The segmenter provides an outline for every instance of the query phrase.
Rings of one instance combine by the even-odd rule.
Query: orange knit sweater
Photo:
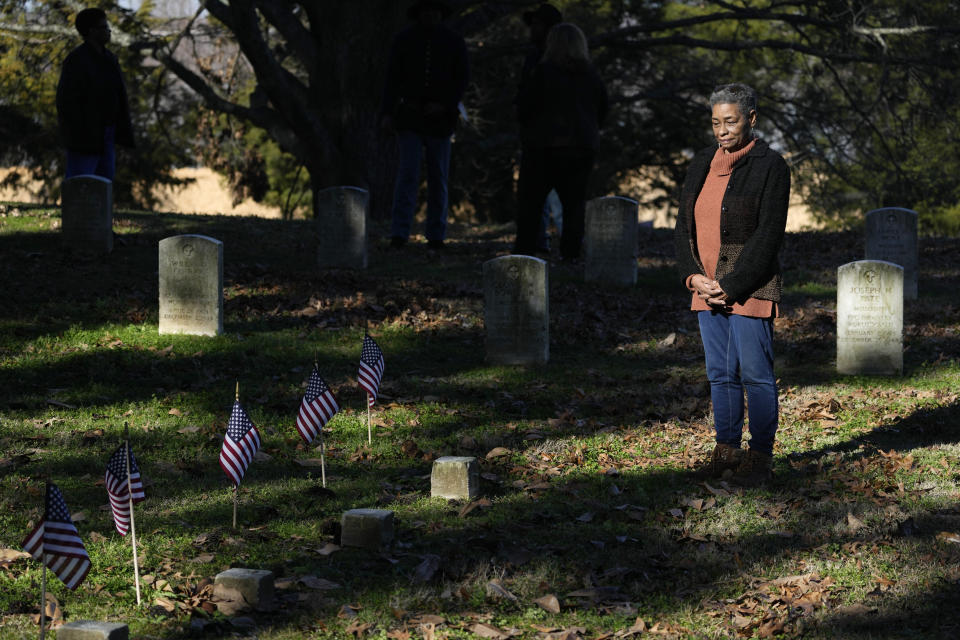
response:
[[[714,279],[721,245],[721,210],[724,194],[735,164],[755,146],[755,139],[744,147],[734,153],[728,153],[721,148],[718,149],[711,163],[709,172],[698,196],[694,210],[697,246],[699,257],[708,278]],[[773,301],[750,298],[742,304],[733,303],[732,314],[755,317],[766,318],[776,315],[777,306]],[[710,310],[710,306],[693,291],[691,305],[691,310],[697,311]],[[689,288],[690,277],[687,282]]]

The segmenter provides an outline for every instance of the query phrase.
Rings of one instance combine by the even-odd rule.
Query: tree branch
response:
[[[647,49],[668,45],[678,45],[712,50],[739,51],[761,49],[790,50],[821,59],[847,63],[863,63],[878,64],[877,55],[868,55],[826,51],[794,42],[774,40],[715,41],[679,35],[671,35],[662,37],[602,42],[606,47],[629,49]],[[948,69],[958,69],[960,62],[943,58],[883,57],[882,61],[887,64],[901,66],[924,66]],[[601,43],[591,38],[591,47]]]
[[[303,64],[307,66],[314,65],[319,58],[319,53],[313,36],[295,16],[288,3],[280,0],[267,0],[258,3],[258,8],[264,16],[281,34]]]

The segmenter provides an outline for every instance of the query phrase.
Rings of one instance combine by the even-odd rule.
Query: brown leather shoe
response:
[[[722,478],[730,475],[740,467],[744,451],[742,449],[725,444],[717,443],[710,457],[701,465],[697,471],[702,477],[709,478]]]
[[[730,481],[744,488],[753,488],[762,486],[772,478],[772,457],[748,448],[743,453],[740,464]]]

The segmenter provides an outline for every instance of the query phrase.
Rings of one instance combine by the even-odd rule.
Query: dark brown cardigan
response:
[[[716,278],[729,300],[743,303],[750,297],[775,301],[781,298],[781,279],[778,254],[784,236],[789,198],[790,174],[786,162],[762,140],[757,140],[756,147],[735,165],[723,199],[721,211],[721,245]],[[681,192],[674,239],[678,269],[684,283],[691,274],[700,273],[706,275],[698,257],[694,217],[695,203],[706,178],[716,147],[709,147],[698,152],[691,162]]]

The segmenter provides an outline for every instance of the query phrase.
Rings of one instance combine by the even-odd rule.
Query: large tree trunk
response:
[[[318,182],[324,186],[345,184],[362,187],[370,191],[372,216],[381,219],[389,215],[396,164],[396,149],[392,138],[381,134],[378,126],[386,64],[393,36],[408,24],[405,13],[408,3],[391,0],[354,0],[350,2],[324,3],[323,20],[319,25],[314,25],[318,42],[322,44],[325,63],[316,70],[323,78],[311,78],[311,87],[318,102],[323,123],[340,153],[340,165],[327,168]]]

